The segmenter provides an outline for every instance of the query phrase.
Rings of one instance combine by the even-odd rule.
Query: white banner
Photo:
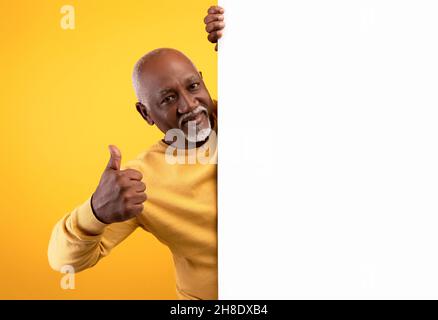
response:
[[[359,299],[438,298],[438,1],[371,0],[367,1],[336,0],[286,1],[222,0],[219,4],[225,8],[225,33],[219,45],[219,276],[219,298],[224,299]]]

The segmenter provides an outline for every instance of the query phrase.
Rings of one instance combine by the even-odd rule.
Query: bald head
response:
[[[133,71],[132,78],[133,84],[138,101],[144,104],[146,103],[144,95],[148,88],[144,88],[146,81],[142,81],[142,79],[153,76],[157,76],[159,74],[154,74],[148,67],[153,66],[157,64],[159,65],[171,63],[181,63],[191,66],[194,70],[198,70],[197,69],[191,60],[185,55],[181,52],[175,49],[169,48],[159,48],[151,51],[146,54],[139,59],[135,65]]]

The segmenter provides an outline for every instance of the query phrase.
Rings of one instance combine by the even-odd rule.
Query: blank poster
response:
[[[219,299],[367,299],[438,298],[438,2],[434,0],[372,0],[362,1],[340,0],[278,1],[222,0],[219,4],[225,8],[225,34],[219,45],[219,164],[218,169]]]

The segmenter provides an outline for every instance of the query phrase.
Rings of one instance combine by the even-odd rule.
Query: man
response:
[[[169,247],[173,255],[176,270],[177,294],[180,299],[217,299],[217,246],[216,165],[217,153],[214,136],[217,128],[216,107],[205,86],[201,75],[190,60],[182,53],[173,49],[156,49],[142,57],[134,67],[133,80],[138,100],[135,108],[149,125],[156,125],[165,135],[164,139],[121,168],[121,154],[117,146],[110,146],[110,159],[97,188],[90,199],[62,218],[55,226],[49,243],[48,256],[51,267],[58,271],[65,265],[73,266],[77,272],[93,266],[138,227],[152,233],[163,243]],[[224,26],[223,9],[217,6],[209,8],[205,21],[209,41],[216,43],[221,36]],[[188,161],[191,155],[200,156],[207,149],[211,162]],[[183,143],[174,143],[175,131],[184,136]],[[169,154],[174,155],[175,150],[178,158],[175,163],[169,163]]]

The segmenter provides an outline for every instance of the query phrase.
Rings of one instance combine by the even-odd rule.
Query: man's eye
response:
[[[175,97],[172,95],[165,97],[162,102],[162,104],[165,103],[169,103],[174,101]]]
[[[193,90],[198,88],[199,87],[199,83],[193,83],[190,85],[190,89]]]

